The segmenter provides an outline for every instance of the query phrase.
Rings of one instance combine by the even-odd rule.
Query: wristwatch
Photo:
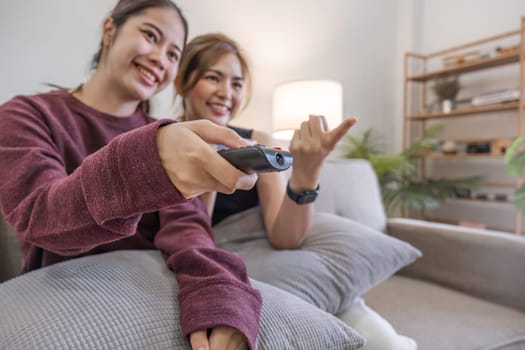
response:
[[[287,188],[287,194],[289,198],[299,205],[304,204],[306,204],[314,202],[317,197],[319,193],[319,188],[320,190],[319,184],[314,190],[310,190],[298,193],[294,192],[290,187],[290,185],[288,181]]]

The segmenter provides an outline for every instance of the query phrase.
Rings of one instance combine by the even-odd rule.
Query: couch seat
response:
[[[422,350],[448,350],[499,349],[512,350],[525,349],[525,314],[507,307],[485,301],[451,289],[417,279],[396,275],[371,290],[364,297],[366,303],[388,320],[399,333],[414,338]]]

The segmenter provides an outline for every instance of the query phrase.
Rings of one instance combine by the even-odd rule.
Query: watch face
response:
[[[297,203],[300,204],[307,204],[312,202],[316,200],[317,194],[316,192],[310,192],[300,195],[297,199]]]
[[[289,185],[288,183],[286,191],[289,198],[298,204],[306,204],[314,202],[319,192],[319,185],[315,190],[311,190],[300,193],[296,193],[291,190]]]

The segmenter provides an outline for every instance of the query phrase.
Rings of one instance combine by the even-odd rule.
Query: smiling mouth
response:
[[[208,104],[210,107],[218,109],[223,110],[230,112],[231,111],[231,107],[223,104],[217,103],[208,103]]]
[[[140,65],[136,64],[136,66],[143,77],[152,84],[157,84],[158,82],[158,80],[154,74]]]

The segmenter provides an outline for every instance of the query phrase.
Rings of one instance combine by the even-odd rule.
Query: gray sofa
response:
[[[369,165],[357,160],[342,160],[329,163],[323,170],[320,199],[317,203],[318,211],[328,211],[366,224],[409,243],[418,248],[423,256],[384,282],[367,292],[364,297],[367,304],[390,322],[398,332],[416,340],[421,350],[484,349],[525,349],[525,238],[502,232],[474,229],[402,218],[386,218],[377,186],[377,181]]]
[[[370,290],[364,296],[367,304],[392,323],[397,332],[416,339],[421,350],[449,349],[525,349],[525,239],[504,233],[462,228],[401,218],[386,219],[381,201],[376,177],[368,163],[360,160],[329,161],[323,169],[321,184],[321,194],[316,202],[317,210],[352,219],[362,224],[409,242],[423,253],[423,257]],[[15,235],[4,222],[0,222],[0,282],[18,274],[21,264],[21,258]],[[339,316],[344,319],[344,313]]]

